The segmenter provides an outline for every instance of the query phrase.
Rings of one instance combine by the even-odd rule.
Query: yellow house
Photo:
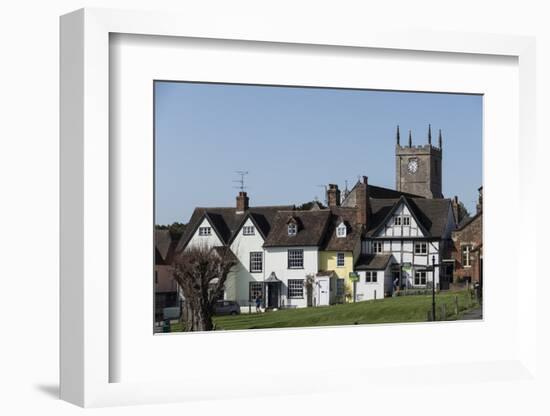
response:
[[[352,295],[352,283],[349,277],[350,273],[354,271],[354,265],[360,254],[362,228],[356,221],[357,218],[356,209],[337,206],[330,207],[331,213],[331,220],[327,230],[326,243],[319,249],[318,264],[319,271],[334,271],[337,275],[339,279],[343,279],[344,291],[343,296],[345,300],[351,301]]]

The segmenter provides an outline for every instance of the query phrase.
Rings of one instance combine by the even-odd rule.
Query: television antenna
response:
[[[240,176],[240,179],[234,180],[232,182],[240,184],[238,186],[234,186],[234,188],[238,189],[242,192],[248,187],[246,186],[245,185],[245,176],[249,174],[249,172],[247,171],[235,171],[236,174]]]

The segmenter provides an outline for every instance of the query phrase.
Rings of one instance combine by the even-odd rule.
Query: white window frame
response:
[[[255,235],[255,227],[253,226],[243,226],[243,234],[244,236],[248,236]]]
[[[414,273],[414,278],[413,282],[414,286],[426,286],[427,284],[427,271],[425,270],[415,270]],[[417,274],[419,274],[418,281],[420,283],[417,283]],[[424,283],[422,283],[422,279],[424,279]],[[422,273],[425,276],[423,277],[422,278]]]
[[[345,253],[343,252],[337,252],[336,265],[338,267],[345,267]]]
[[[263,272],[263,252],[259,251],[249,252],[249,272],[252,273],[259,273]],[[260,258],[259,261],[257,259],[253,259],[253,255],[259,255]],[[257,265],[259,263],[260,267],[258,268],[254,268],[253,265]]]
[[[336,232],[337,238],[341,238],[346,237],[347,233],[347,228],[344,223],[342,223],[337,227]]]
[[[411,218],[410,216],[406,215],[404,217],[403,215],[403,219],[402,222],[404,226],[410,226],[411,224],[410,220]]]
[[[211,236],[212,232],[212,227],[208,226],[203,226],[199,227],[199,236],[204,237]]]
[[[295,236],[297,233],[297,224],[295,223],[290,223],[289,225],[288,223],[288,228],[287,228],[289,237],[290,236]]]
[[[426,242],[414,242],[414,254],[417,255],[428,255],[428,243]],[[417,247],[420,247],[420,250],[417,250]],[[425,250],[422,250],[422,247],[425,247]]]
[[[303,299],[304,297],[304,279],[289,279],[287,282],[287,298],[290,299]]]
[[[251,302],[255,300],[255,298],[252,294],[260,292],[260,294],[263,301],[264,293],[264,286],[263,282],[254,281],[250,281],[252,282],[249,282],[249,301]],[[259,289],[252,289],[253,286],[259,287]]]
[[[290,269],[303,269],[304,267],[304,250],[302,249],[289,249],[287,252],[287,268]],[[298,266],[293,264],[296,263],[298,262],[301,264]]]
[[[397,226],[401,226],[402,224],[402,217],[400,216],[395,216],[394,219],[394,225]]]
[[[373,241],[372,244],[372,253],[383,253],[384,251],[384,245],[383,241]],[[379,248],[379,249],[376,248],[380,247]]]
[[[461,246],[461,257],[462,267],[465,268],[471,268],[472,266],[472,259],[471,257],[473,246],[472,244],[464,244],[462,245]]]

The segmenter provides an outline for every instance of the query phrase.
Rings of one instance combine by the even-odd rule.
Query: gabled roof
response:
[[[279,211],[276,215],[274,220],[272,229],[264,244],[264,247],[289,246],[320,246],[323,240],[330,218],[330,210],[325,210],[309,211]],[[289,236],[287,223],[291,217],[294,217],[300,225],[297,235]]]
[[[385,270],[388,264],[392,258],[392,254],[381,254],[365,254],[360,257],[357,262],[355,266],[355,270]]]
[[[155,239],[155,264],[168,264],[171,262],[174,251],[178,241],[173,241],[169,230],[155,229],[154,235]]]
[[[271,230],[272,224],[276,214],[280,210],[290,210],[295,207],[287,205],[285,206],[271,206],[251,207],[244,213],[237,214],[235,207],[215,207],[211,208],[205,207],[199,207],[195,209],[183,234],[177,246],[177,251],[184,249],[204,219],[207,219],[224,245],[229,244],[234,236],[240,229],[246,220],[246,218],[251,218],[263,236],[267,237]]]
[[[331,207],[329,210],[331,214],[330,220],[322,246],[322,250],[331,251],[352,251],[360,241],[363,229],[360,225],[357,224],[357,208]],[[336,229],[343,220],[346,227],[346,237],[337,237],[336,233]]]
[[[470,224],[477,218],[482,215],[482,212],[478,212],[473,216],[464,217],[457,226],[455,230],[452,231],[460,231],[467,227]]]
[[[407,205],[417,223],[421,226],[426,237],[440,237],[444,235],[446,229],[449,210],[451,202],[449,199],[436,199],[414,198],[402,197],[398,199],[370,199],[372,214],[369,219],[369,226],[366,235],[369,237],[376,235],[377,231],[382,228],[390,218],[394,211],[403,203]]]
[[[414,219],[425,236],[429,236],[429,232],[426,227],[425,223],[426,218],[424,218],[424,221],[421,221],[418,210],[413,209],[411,203],[408,199],[403,196],[401,196],[393,205],[384,218],[380,217],[380,221],[375,228],[370,227],[369,233],[372,235],[376,235],[390,220],[396,211],[403,205],[407,207],[411,213]]]
[[[412,194],[394,190],[392,189],[376,186],[368,184],[369,194],[370,198],[383,199],[396,199],[402,196],[413,198],[424,198],[421,196]],[[358,181],[344,199],[341,204],[344,207],[356,207],[356,188],[360,182]]]

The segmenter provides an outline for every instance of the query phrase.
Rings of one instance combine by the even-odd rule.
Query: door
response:
[[[279,306],[279,285],[277,284],[269,284],[268,287],[268,303],[267,307],[270,308],[278,308]]]
[[[328,305],[329,305],[330,296],[329,291],[329,281],[326,279],[322,279],[324,280],[319,280],[319,305],[323,306]]]

